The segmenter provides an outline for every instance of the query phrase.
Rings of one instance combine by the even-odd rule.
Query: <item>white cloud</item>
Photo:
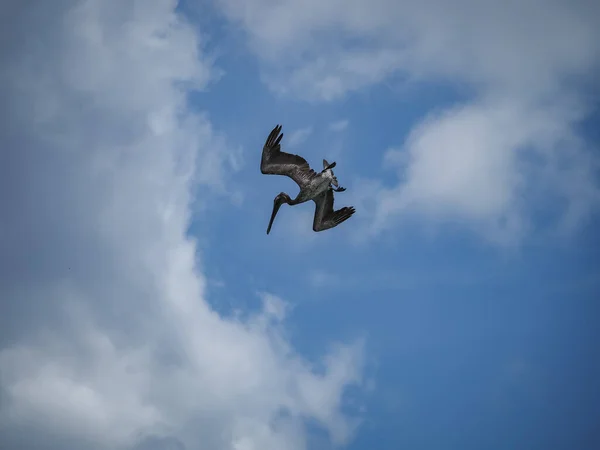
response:
[[[329,126],[329,130],[336,132],[340,132],[345,130],[349,124],[349,120],[340,120],[338,121],[332,122]]]
[[[277,297],[264,295],[264,311],[247,319],[224,319],[211,310],[205,298],[206,278],[199,272],[195,241],[185,235],[190,222],[194,181],[218,192],[223,184],[220,175],[240,164],[204,115],[189,111],[186,96],[188,87],[204,88],[215,77],[211,62],[203,53],[195,29],[174,12],[177,2],[165,0],[144,1],[99,0],[26,3],[15,1],[9,3],[11,22],[4,22],[4,36],[16,45],[1,49],[0,145],[3,149],[0,201],[4,206],[0,237],[0,447],[42,449],[154,449],[161,448],[266,449],[305,449],[304,419],[316,420],[330,432],[334,442],[342,443],[352,435],[353,423],[340,411],[344,387],[361,380],[361,345],[334,346],[324,355],[323,370],[318,372],[288,344],[282,326],[286,309]]]
[[[411,212],[425,213],[435,221],[462,220],[495,242],[515,242],[535,225],[534,210],[550,202],[558,206],[562,229],[573,228],[598,202],[598,189],[593,173],[593,152],[580,136],[577,127],[594,106],[582,87],[595,85],[594,75],[600,68],[600,32],[597,25],[600,14],[599,2],[555,0],[550,1],[534,0],[508,4],[489,1],[460,0],[449,5],[438,0],[416,1],[375,0],[281,1],[274,6],[268,0],[249,0],[242,9],[232,0],[218,2],[231,20],[240,23],[249,35],[251,48],[261,58],[265,79],[273,91],[312,101],[329,101],[393,77],[411,82],[448,80],[470,88],[473,96],[470,102],[425,119],[413,129],[401,150],[409,163],[401,168],[397,185],[377,192],[376,219],[371,232],[395,225],[395,217]]]
[[[388,167],[396,166],[401,183],[391,189],[380,189],[375,214],[375,230],[392,224],[389,219],[398,213],[413,211],[441,220],[455,220],[466,219],[469,225],[484,233],[486,237],[498,243],[511,244],[518,240],[532,227],[530,209],[532,204],[542,205],[547,198],[561,199],[562,226],[572,227],[598,203],[600,196],[593,178],[593,169],[582,145],[570,127],[564,110],[523,106],[516,101],[494,101],[458,107],[430,117],[412,130],[402,149],[387,153],[385,160]],[[543,163],[533,162],[538,157]]]
[[[287,146],[291,148],[296,147],[300,145],[306,141],[313,131],[312,127],[306,127],[294,131],[291,133],[287,141]]]
[[[578,2],[533,0],[507,5],[489,1],[459,0],[450,6],[438,0],[396,2],[391,0],[337,0],[297,2],[284,0],[273,6],[269,0],[249,0],[242,9],[234,0],[220,0],[219,4],[230,18],[241,23],[248,32],[252,48],[267,64],[276,63],[281,67],[281,55],[286,57],[280,81],[287,85],[294,84],[296,79],[305,80],[296,87],[302,88],[301,96],[314,91],[315,83],[332,85],[331,98],[355,88],[357,84],[370,84],[398,70],[417,78],[447,76],[483,84],[522,89],[534,95],[555,88],[559,76],[591,69],[598,61],[597,18],[600,11],[595,2],[583,1]],[[289,78],[290,71],[298,77]]]

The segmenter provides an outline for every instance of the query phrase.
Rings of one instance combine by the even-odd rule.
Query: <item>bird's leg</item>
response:
[[[331,182],[330,186],[334,192],[342,192],[346,190],[346,188],[341,187],[338,185],[338,181],[336,177],[334,177]]]
[[[329,189],[335,192],[342,192],[346,190],[346,188],[342,187],[334,187],[331,185],[330,184]]]

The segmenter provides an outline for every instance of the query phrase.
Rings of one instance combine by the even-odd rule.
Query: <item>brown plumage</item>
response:
[[[273,210],[267,230],[268,235],[276,215],[282,204],[296,205],[312,199],[316,204],[313,225],[313,230],[316,232],[335,227],[349,218],[355,213],[355,207],[344,207],[337,211],[333,210],[334,198],[333,192],[342,192],[346,189],[338,186],[337,179],[333,174],[332,169],[336,166],[335,162],[330,164],[324,159],[322,172],[316,173],[309,165],[305,159],[298,155],[282,152],[280,143],[283,137],[281,125],[277,125],[270,133],[263,148],[261,163],[261,173],[267,174],[288,176],[298,184],[300,191],[296,199],[292,199],[284,192],[275,197]]]

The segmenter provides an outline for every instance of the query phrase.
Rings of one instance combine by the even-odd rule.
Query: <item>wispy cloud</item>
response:
[[[338,121],[332,122],[329,126],[329,130],[336,132],[340,132],[346,129],[349,124],[349,120],[340,120]]]
[[[300,145],[306,141],[313,131],[312,127],[305,127],[291,132],[287,141],[287,146],[292,147],[296,147]]]
[[[250,48],[260,57],[266,80],[274,91],[310,101],[336,101],[354,91],[374,85],[395,76],[413,83],[442,80],[473,88],[471,100],[423,119],[410,133],[406,142],[398,142],[408,156],[406,164],[398,168],[398,183],[380,191],[372,230],[376,235],[381,229],[398,227],[401,215],[415,214],[432,223],[458,219],[488,239],[500,244],[514,244],[538,226],[534,205],[555,204],[558,228],[573,231],[591,211],[600,206],[600,192],[594,170],[598,165],[596,148],[586,140],[578,126],[596,106],[584,90],[595,83],[593,76],[600,68],[600,33],[595,19],[600,11],[594,2],[557,0],[549,3],[541,0],[500,8],[492,0],[475,9],[470,0],[458,1],[450,10],[439,0],[408,2],[358,0],[342,7],[339,1],[299,3],[284,1],[275,10],[262,0],[250,0],[243,13],[232,0],[220,2],[229,19],[241,24],[249,36]],[[323,47],[316,29],[323,30],[334,44]],[[284,67],[273,63],[284,53],[290,63]],[[349,36],[354,40],[352,48],[344,44]],[[547,33],[548,24],[552,24],[552,34]]]
[[[11,125],[0,130],[0,147],[11,176],[3,176],[0,197],[3,208],[0,298],[11,314],[0,314],[0,448],[33,448],[42,441],[47,449],[142,449],[161,444],[187,448],[251,448],[293,450],[305,448],[306,434],[302,418],[314,419],[330,432],[334,443],[343,443],[352,435],[352,424],[340,409],[345,387],[361,380],[362,345],[341,345],[326,353],[319,373],[295,351],[282,332],[287,308],[273,295],[263,295],[263,310],[246,319],[224,319],[211,309],[206,297],[207,279],[198,269],[196,240],[188,236],[192,203],[206,200],[193,197],[196,182],[218,192],[224,176],[237,168],[236,154],[213,128],[207,116],[188,109],[188,88],[209,86],[214,69],[198,38],[197,30],[175,13],[176,1],[156,0],[136,9],[131,0],[95,0],[34,5],[14,1],[4,35],[19,46],[3,47],[0,115]],[[219,158],[214,153],[214,142],[219,142]]]

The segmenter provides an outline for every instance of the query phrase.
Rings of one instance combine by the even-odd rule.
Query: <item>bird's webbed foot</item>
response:
[[[336,192],[342,192],[346,190],[347,189],[343,187],[339,187],[337,188],[331,188]]]

